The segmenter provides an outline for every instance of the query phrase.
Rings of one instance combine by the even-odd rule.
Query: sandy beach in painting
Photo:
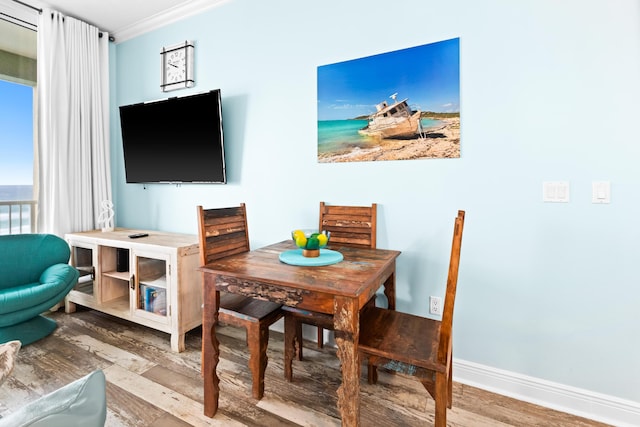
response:
[[[381,139],[378,145],[368,148],[355,147],[337,152],[320,153],[317,160],[322,163],[397,160],[402,160],[432,158],[460,158],[460,117],[453,118],[439,119],[443,124],[426,130],[424,138],[418,137],[411,139]]]

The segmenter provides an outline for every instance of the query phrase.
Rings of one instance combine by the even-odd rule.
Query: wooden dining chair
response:
[[[276,322],[284,315],[279,304],[225,292],[220,292],[219,315],[219,322],[246,329],[246,339],[250,354],[249,365],[252,375],[252,396],[256,399],[262,399],[264,392],[264,379],[267,362],[266,352],[269,336],[269,326]],[[214,209],[205,209],[201,206],[197,206],[199,229],[200,258],[202,266],[211,263],[221,258],[250,250],[245,206],[243,202],[239,207],[234,207]]]
[[[390,370],[418,377],[428,392],[435,399],[435,427],[446,427],[446,409],[452,407],[452,325],[465,212],[459,210],[455,222],[442,320],[436,320],[373,306],[366,307],[362,312],[360,318],[360,335],[358,347],[360,358],[368,362],[368,378],[370,385],[377,381],[376,367],[380,366]]]
[[[376,248],[377,205],[375,203],[370,206],[350,206],[328,205],[324,202],[320,202],[319,225],[318,229],[330,232],[329,247],[350,246]],[[333,315],[298,309],[293,307],[282,306],[285,313],[285,346],[284,365],[285,377],[288,381],[292,381],[292,361],[294,356],[299,360],[303,360],[302,345],[302,324],[317,326],[317,342],[318,348],[322,348],[324,343],[324,329],[333,330]],[[369,303],[374,304],[376,299],[372,299]]]

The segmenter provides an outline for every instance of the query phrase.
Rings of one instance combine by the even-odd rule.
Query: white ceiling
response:
[[[20,0],[38,9],[47,8],[53,9],[82,20],[95,26],[113,36],[116,42],[120,42],[213,7],[217,6],[232,0],[45,0]],[[37,23],[38,13],[26,6],[17,3],[11,0],[0,0],[0,13],[15,17],[22,21]],[[12,25],[7,25],[5,21],[0,20],[0,49],[11,51],[18,54],[21,47],[14,44],[21,42],[21,37],[14,33],[10,33]],[[9,48],[4,48],[9,45],[14,45]]]

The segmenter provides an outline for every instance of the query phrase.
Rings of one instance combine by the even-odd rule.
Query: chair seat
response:
[[[438,363],[437,356],[440,321],[377,307],[371,307],[361,312],[359,349],[365,353],[389,360],[397,361],[398,369],[394,368],[394,364],[388,364],[387,367],[394,370],[403,372],[407,370],[406,364],[435,371],[444,372],[446,368],[445,364]],[[420,341],[412,338],[420,336]],[[398,349],[404,349],[402,353],[398,353]],[[397,331],[402,331],[401,335]]]
[[[224,315],[236,318],[240,317],[248,321],[257,322],[273,314],[281,309],[281,305],[273,302],[260,300],[226,292],[220,292],[220,316]]]

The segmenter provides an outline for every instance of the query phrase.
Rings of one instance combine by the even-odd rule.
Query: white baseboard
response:
[[[640,403],[626,400],[594,392],[494,368],[454,358],[453,372],[455,381],[492,392],[553,409],[620,427],[629,427],[640,426]]]

